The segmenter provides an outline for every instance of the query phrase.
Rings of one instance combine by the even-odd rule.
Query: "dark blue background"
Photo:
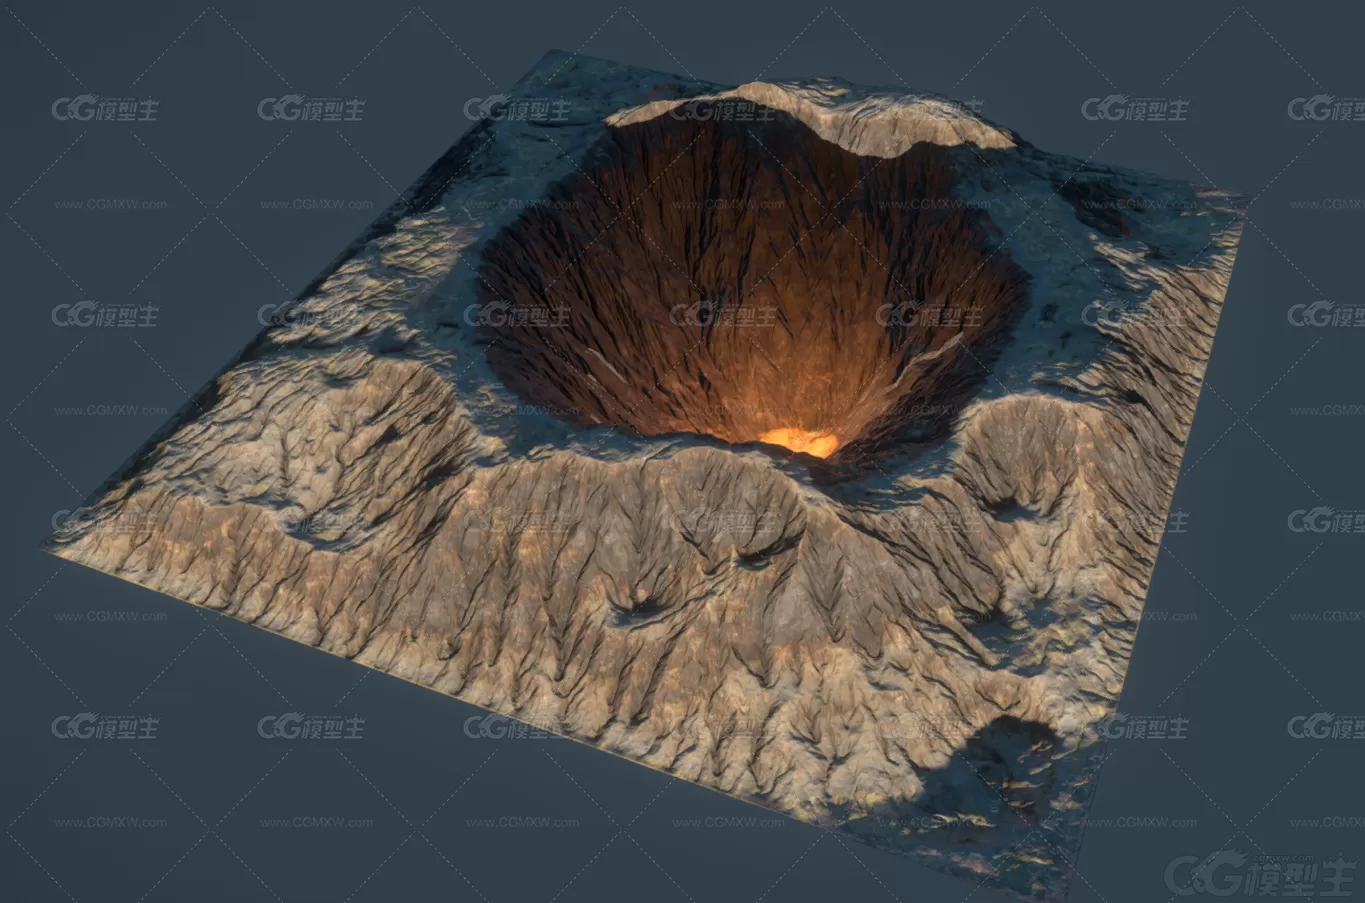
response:
[[[1292,327],[1285,313],[1295,303],[1361,304],[1365,122],[1292,123],[1288,100],[1319,93],[1365,98],[1360,9],[1337,4],[879,4],[857,0],[829,8],[797,3],[442,5],[224,3],[220,6],[17,2],[0,16],[4,230],[6,469],[16,575],[3,642],[3,897],[18,900],[691,900],[1004,900],[1004,896],[785,819],[567,741],[468,739],[463,724],[477,709],[38,552],[56,512],[76,507],[154,431],[175,410],[258,332],[257,309],[289,300],[469,126],[464,102],[506,89],[552,47],[727,83],[766,77],[836,75],[867,84],[901,84],[981,102],[981,112],[1045,149],[1240,191],[1254,198],[1173,508],[1189,517],[1165,542],[1147,604],[1149,614],[1130,665],[1121,710],[1191,718],[1188,740],[1114,742],[1090,817],[1194,819],[1195,827],[1091,827],[1076,867],[1071,901],[1169,900],[1162,874],[1171,858],[1233,847],[1253,854],[1360,857],[1365,827],[1295,828],[1290,819],[1365,815],[1364,741],[1294,741],[1284,727],[1293,714],[1361,714],[1362,621],[1294,621],[1293,614],[1364,610],[1359,577],[1365,533],[1293,534],[1285,519],[1294,508],[1364,509],[1359,415],[1297,416],[1290,408],[1365,403],[1360,366],[1365,330]],[[1190,98],[1194,115],[1182,124],[1093,122],[1079,115],[1084,99],[1116,93]],[[288,93],[365,98],[359,123],[267,123],[254,113],[259,99]],[[361,740],[297,742],[259,738],[257,720],[289,711],[364,716]],[[155,741],[83,741],[53,736],[52,719],[84,711],[159,716]],[[159,100],[153,123],[58,122],[51,102],[83,93]],[[83,299],[161,307],[154,329],[57,327],[51,308]],[[57,819],[133,815],[165,826],[132,829],[58,828]],[[371,821],[367,827],[269,829],[259,822],[301,815]],[[574,827],[475,827],[466,820],[525,816],[576,821]],[[151,209],[57,209],[57,201],[137,198]],[[343,199],[343,209],[267,210],[262,200]],[[58,407],[137,405],[136,416],[61,416]],[[135,620],[91,620],[89,612],[135,612]],[[1295,203],[1343,198],[1337,209],[1296,208]],[[754,825],[716,826],[725,817],[758,818]]]

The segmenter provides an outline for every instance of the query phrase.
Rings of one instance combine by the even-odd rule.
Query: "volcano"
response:
[[[46,543],[50,552],[467,702],[968,879],[1041,901],[1066,897],[1101,759],[1103,725],[1115,714],[1241,234],[1243,199],[1216,189],[1048,153],[946,98],[823,78],[726,86],[555,52],[510,90],[527,103],[493,106],[223,371],[198,393]]]

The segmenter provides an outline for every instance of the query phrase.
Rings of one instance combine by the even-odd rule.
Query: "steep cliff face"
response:
[[[1111,712],[1120,691],[1241,229],[1234,199],[1195,187],[1046,154],[945,102],[826,81],[722,87],[554,53],[513,89],[517,95],[570,99],[566,122],[489,121],[473,129],[305,293],[284,325],[267,330],[91,499],[86,514],[49,540],[54,553],[648,765],[1027,896],[1059,900],[1067,888],[1098,756],[1092,726]],[[762,125],[675,115],[686,104],[740,101],[775,111]]]

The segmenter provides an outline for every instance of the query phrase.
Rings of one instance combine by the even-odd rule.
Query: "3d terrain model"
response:
[[[464,137],[110,481],[47,546],[58,555],[738,797],[1030,898],[1065,896],[1102,749],[1094,726],[1115,711],[1241,231],[1240,199],[1214,190],[1046,153],[946,99],[823,79],[723,86],[552,52]],[[558,110],[554,116],[519,115],[518,97]]]

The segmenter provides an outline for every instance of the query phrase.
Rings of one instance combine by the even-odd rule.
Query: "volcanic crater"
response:
[[[993,240],[989,214],[958,201],[954,189],[981,169],[973,150],[920,142],[893,159],[857,155],[825,139],[790,114],[759,105],[753,122],[702,120],[670,115],[610,128],[573,171],[492,238],[483,252],[477,288],[481,309],[509,312],[481,324],[489,364],[510,389],[582,426],[610,425],[637,437],[676,433],[703,434],[731,444],[764,443],[773,451],[796,452],[826,475],[865,472],[879,456],[941,437],[987,376],[989,366],[1027,306],[1028,277]],[[552,311],[551,325],[520,315],[524,310]]]

